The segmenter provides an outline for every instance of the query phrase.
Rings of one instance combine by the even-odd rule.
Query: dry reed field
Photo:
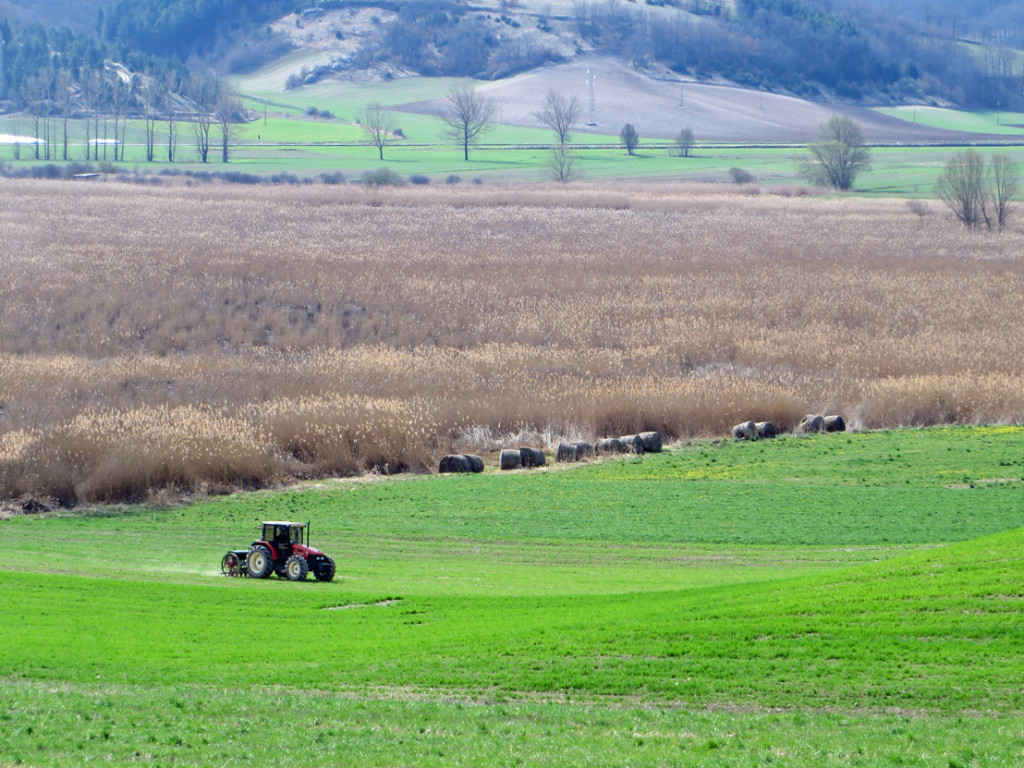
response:
[[[140,500],[157,490],[213,492],[325,475],[429,469],[443,451],[493,449],[525,435],[543,441],[656,428],[676,437],[724,435],[733,423],[753,417],[791,426],[807,411],[841,411],[856,427],[1024,421],[1024,251],[1019,225],[1001,234],[963,231],[934,204],[925,216],[902,202],[772,196],[666,185],[426,188],[374,191],[351,187],[144,188],[116,184],[4,181],[0,191],[0,497],[48,496],[63,501]]]

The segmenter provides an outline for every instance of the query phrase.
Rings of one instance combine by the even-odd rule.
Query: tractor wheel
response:
[[[233,577],[239,577],[243,575],[243,566],[239,557],[233,552],[229,552],[223,556],[221,566],[223,575]]]
[[[308,564],[305,558],[299,555],[293,555],[286,560],[285,571],[288,579],[294,581],[301,581],[306,579],[309,569]]]
[[[267,578],[273,571],[273,560],[270,551],[265,547],[261,546],[257,546],[250,551],[246,560],[246,569],[251,577],[260,579]]]
[[[315,580],[323,582],[329,582],[333,580],[336,570],[335,562],[332,558],[325,556],[315,571]]]

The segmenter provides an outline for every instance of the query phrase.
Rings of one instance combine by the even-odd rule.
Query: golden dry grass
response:
[[[141,498],[153,488],[204,489],[275,482],[294,477],[430,468],[441,451],[496,448],[508,434],[544,440],[655,428],[676,436],[724,434],[732,423],[754,417],[790,426],[806,411],[839,411],[860,426],[1024,421],[1023,240],[1016,228],[1000,234],[968,232],[939,215],[917,216],[901,201],[768,197],[662,185],[376,190],[328,187],[172,189],[42,182],[5,182],[0,195],[0,495],[48,494],[67,499]]]

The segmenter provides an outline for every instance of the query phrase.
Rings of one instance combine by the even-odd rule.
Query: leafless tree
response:
[[[176,79],[173,75],[169,75],[160,85],[160,98],[163,105],[164,116],[166,123],[168,141],[167,142],[167,160],[170,164],[174,162],[177,147],[178,127],[178,121],[176,95]]]
[[[575,96],[568,96],[552,91],[547,94],[543,109],[533,114],[537,119],[556,133],[559,145],[564,145],[570,141],[570,132],[572,125],[578,121],[581,109],[578,100]]]
[[[448,127],[446,133],[451,138],[458,142],[464,151],[464,159],[468,161],[469,146],[477,141],[480,135],[487,130],[494,110],[494,105],[492,101],[482,96],[475,90],[468,88],[451,90],[447,95],[446,104],[441,117]]]
[[[1013,206],[1012,202],[1020,188],[1019,177],[1009,157],[999,154],[993,156],[990,165],[986,168],[983,156],[973,150],[965,150],[952,156],[937,180],[936,192],[958,220],[967,227],[1003,228],[1009,219]]]
[[[870,151],[865,145],[864,137],[860,127],[856,122],[846,117],[836,115],[820,127],[819,137],[821,141],[807,145],[811,158],[803,164],[802,174],[813,183],[846,191],[851,189],[857,174],[870,167]]]
[[[98,86],[98,78],[95,72],[90,71],[83,74],[79,81],[82,100],[84,104],[85,117],[85,160],[91,160],[93,151],[98,151],[98,144],[94,143],[91,129],[93,124],[93,116],[96,110],[96,106]],[[98,123],[97,125],[97,139],[98,137]]]
[[[202,163],[207,163],[211,144],[211,131],[215,120],[214,111],[217,99],[218,83],[217,78],[201,73],[195,73],[189,82],[188,95],[195,105],[194,109],[189,119],[195,139],[196,150]]]
[[[68,128],[74,103],[73,95],[73,79],[69,70],[63,69],[58,72],[56,84],[56,100],[62,120],[62,158],[65,162],[68,158]]]
[[[109,101],[114,123],[114,161],[124,160],[124,152],[122,132],[122,123],[126,115],[129,93],[128,85],[122,79],[119,72],[115,72],[110,87]]]
[[[384,159],[384,148],[391,141],[393,128],[393,119],[390,112],[386,111],[380,103],[374,102],[366,106],[363,122],[363,126],[370,138],[371,142],[378,150],[380,160]]]
[[[239,124],[239,116],[242,111],[242,105],[230,90],[222,86],[219,91],[214,110],[214,114],[219,130],[221,142],[221,163],[229,163],[229,146]]]
[[[937,179],[936,190],[938,195],[961,223],[969,227],[974,227],[982,224],[991,227],[984,191],[984,158],[974,150],[966,150],[955,154],[947,163],[944,170]]]
[[[145,134],[145,153],[147,162],[152,162],[155,157],[155,137],[158,118],[157,103],[159,95],[157,83],[151,79],[143,80],[136,75],[133,79],[133,89],[140,103],[143,115]]]
[[[689,128],[684,128],[677,136],[674,145],[670,151],[671,154],[677,157],[690,157],[695,140],[693,131]]]
[[[552,147],[548,155],[547,166],[553,179],[562,182],[568,182],[580,177],[575,156],[570,148],[563,144],[559,144]]]
[[[1003,154],[995,154],[991,159],[989,169],[989,184],[993,207],[993,214],[999,229],[1003,228],[1007,223],[1013,208],[1012,201],[1018,194],[1020,190],[1020,179],[1012,161],[1009,157]]]

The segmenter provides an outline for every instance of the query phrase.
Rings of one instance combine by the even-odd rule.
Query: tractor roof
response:
[[[287,527],[305,527],[305,523],[298,522],[276,521],[264,521],[261,525],[289,526]]]

